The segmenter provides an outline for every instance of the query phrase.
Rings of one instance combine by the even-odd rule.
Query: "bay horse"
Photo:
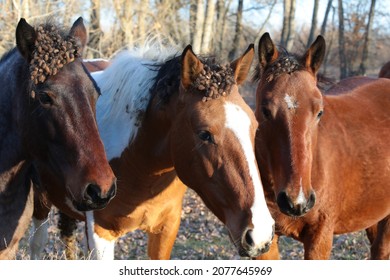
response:
[[[84,59],[83,62],[83,64],[90,73],[92,72],[96,72],[101,71],[108,67],[110,65],[110,61],[105,59]]]
[[[16,46],[1,58],[0,63],[0,224],[0,260],[13,258],[19,241],[28,227],[33,211],[34,190],[31,183],[39,184],[39,172],[43,171],[57,178],[56,187],[62,190],[63,195],[61,199],[71,208],[82,211],[99,209],[106,206],[115,193],[115,177],[107,159],[99,134],[95,117],[95,105],[99,91],[94,81],[81,63],[81,56],[86,40],[86,30],[81,17],[75,21],[69,32],[49,21],[34,27],[21,18],[16,29]]]
[[[371,259],[388,259],[390,252],[390,176],[389,168],[390,154],[387,143],[390,139],[390,81],[383,79],[362,82],[342,94],[322,94],[317,86],[316,75],[322,63],[325,51],[325,39],[320,35],[301,57],[295,56],[277,48],[267,32],[260,39],[258,50],[259,64],[256,76],[259,81],[256,93],[256,109],[255,114],[259,124],[256,140],[256,154],[268,206],[275,220],[277,235],[286,235],[304,243],[304,259],[328,259],[332,248],[333,235],[357,231],[377,227],[371,249]],[[271,249],[258,259],[279,259],[276,235]]]
[[[151,259],[169,259],[180,224],[183,197],[188,185],[202,198],[206,205],[226,226],[230,236],[240,255],[254,257],[268,250],[273,236],[274,221],[267,208],[254,151],[255,134],[258,125],[253,112],[239,93],[238,86],[244,82],[249,71],[254,55],[254,48],[252,44],[243,55],[228,65],[220,65],[211,57],[198,58],[193,52],[191,46],[187,46],[181,55],[168,55],[161,49],[152,48],[140,54],[127,51],[120,53],[104,71],[92,74],[102,92],[97,104],[97,118],[99,130],[110,163],[118,180],[118,194],[105,209],[84,214],[75,212],[60,200],[49,180],[45,181],[50,199],[56,207],[69,216],[86,221],[88,247],[92,251],[91,258],[114,259],[114,242],[126,233],[139,229],[148,232],[148,254]]]
[[[378,77],[383,78],[389,78],[390,80],[390,61],[389,61],[382,66],[378,75]]]

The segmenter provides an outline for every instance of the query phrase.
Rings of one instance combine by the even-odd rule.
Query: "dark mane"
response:
[[[269,82],[281,75],[281,74],[286,73],[290,74],[296,71],[303,70],[304,66],[300,61],[302,60],[298,56],[294,54],[290,54],[286,49],[279,47],[278,49],[279,55],[277,60],[270,64],[264,69],[261,69],[260,64],[257,65],[252,79],[253,82],[258,82],[263,76]]]
[[[203,95],[203,102],[211,99],[215,99],[221,96],[224,96],[230,93],[231,86],[235,83],[233,71],[229,65],[223,65],[219,64],[214,56],[209,56],[207,57],[199,57],[199,58],[204,66],[204,70],[199,75],[195,81],[193,81],[192,86],[195,92]],[[171,96],[179,90],[181,75],[181,55],[170,58],[160,65],[156,65],[158,73],[155,78],[154,84],[150,90],[153,97],[158,96],[162,104],[167,104]]]
[[[181,65],[181,55],[168,58],[164,63],[152,65],[158,72],[154,80],[153,85],[150,90],[153,99],[156,95],[160,99],[160,103],[164,104],[168,103],[171,95],[178,91],[180,85]]]

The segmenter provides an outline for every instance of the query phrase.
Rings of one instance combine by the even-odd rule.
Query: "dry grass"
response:
[[[192,190],[188,190],[186,194],[183,206],[181,224],[172,254],[172,259],[202,260],[211,259],[227,260],[232,259],[240,259],[234,247],[229,240],[226,229],[223,225],[205,206],[201,200]],[[364,232],[360,232],[351,234],[335,236],[333,241],[334,247],[332,252],[331,259],[365,259],[369,258],[369,244]],[[148,259],[146,252],[147,242],[146,235],[140,231],[130,233],[118,240],[115,252],[116,259],[128,260],[129,259]],[[49,240],[45,248],[42,258],[52,260],[61,259],[65,259],[64,251],[65,247],[63,243],[60,239],[58,230],[56,226],[57,220],[57,216],[53,210],[48,221],[49,225]],[[303,252],[302,245],[298,242],[290,238],[282,237],[280,240],[281,255],[283,259],[303,259]],[[15,259],[29,259],[28,246],[28,241],[31,235],[29,231],[20,244],[20,248]],[[77,233],[77,239],[80,245],[77,254],[80,259],[84,259],[89,258],[82,252],[85,247],[83,243],[83,223],[80,223]]]

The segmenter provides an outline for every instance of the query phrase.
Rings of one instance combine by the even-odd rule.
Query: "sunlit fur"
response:
[[[230,94],[204,102],[205,92],[195,90],[192,83],[201,70],[203,63],[216,63],[213,58],[197,58],[188,46],[181,55],[174,51],[169,55],[154,48],[146,53],[153,53],[158,60],[145,56],[144,51],[119,53],[109,67],[102,72],[93,74],[102,92],[97,108],[98,126],[112,167],[118,179],[118,194],[105,209],[88,216],[88,225],[95,224],[93,233],[89,230],[90,249],[96,249],[93,244],[112,253],[112,242],[126,233],[138,229],[148,232],[148,254],[151,259],[169,259],[180,224],[182,202],[186,188],[183,182],[197,192],[206,204],[220,220],[226,224],[232,241],[243,256],[255,256],[268,250],[272,239],[274,222],[266,206],[254,152],[254,140],[257,124],[253,112],[239,94],[237,84],[232,85]],[[231,64],[237,78],[242,84],[248,72],[254,54],[252,46],[243,56]],[[50,193],[51,201],[64,212],[80,219],[85,218],[75,213]],[[205,130],[213,134],[211,138],[203,138]],[[98,254],[94,257],[106,258],[105,254]]]
[[[332,247],[333,235],[346,233],[368,229],[368,235],[371,242],[371,259],[390,259],[390,178],[389,167],[390,151],[387,146],[390,139],[390,81],[386,79],[374,79],[363,77],[351,78],[340,82],[323,94],[317,86],[316,76],[325,53],[325,40],[320,36],[301,57],[294,57],[300,64],[296,71],[282,73],[271,81],[262,73],[272,73],[270,66],[275,61],[283,61],[288,54],[280,53],[266,32],[262,37],[259,44],[259,82],[256,94],[256,116],[259,122],[259,127],[256,140],[256,152],[268,205],[275,220],[277,234],[289,236],[304,243],[305,259],[329,259]],[[274,243],[270,250],[258,259],[265,259],[279,258],[278,245]],[[298,106],[292,106],[291,100],[295,101]]]

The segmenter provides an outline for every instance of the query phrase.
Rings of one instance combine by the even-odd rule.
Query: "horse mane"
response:
[[[213,99],[219,98],[220,96],[224,96],[230,93],[232,85],[235,84],[233,71],[229,65],[221,65],[213,54],[209,56],[202,56],[198,57],[204,66],[203,71],[198,76],[196,80],[191,83],[191,86],[195,93],[203,95],[203,102]],[[181,56],[176,56],[169,59],[160,65],[158,72],[155,78],[154,84],[151,90],[151,94],[159,98],[159,104],[167,104],[173,94],[177,93],[179,89],[181,76]]]
[[[296,71],[305,69],[305,66],[301,63],[302,59],[296,54],[289,53],[285,48],[278,46],[279,58],[267,66],[266,69],[261,69],[259,63],[255,68],[252,79],[252,82],[259,82],[262,77],[265,77],[266,81],[269,82],[281,75],[281,74],[286,73],[290,74]],[[317,85],[321,92],[323,93],[332,86],[336,84],[335,80],[327,76],[322,73],[317,73]]]
[[[284,48],[278,45],[278,50],[279,54],[278,58],[273,62],[271,64],[267,65],[265,69],[262,69],[259,64],[256,67],[252,79],[253,82],[258,82],[263,76],[269,82],[276,78],[284,73],[290,74],[296,71],[302,70],[306,67],[301,63],[301,58],[297,55],[289,52]]]
[[[125,50],[118,53],[113,59],[111,65],[103,71],[91,73],[93,77],[96,81],[102,93],[97,102],[97,118],[100,134],[105,146],[108,159],[119,157],[128,144],[134,140],[141,125],[145,114],[152,99],[157,98],[156,106],[163,106],[167,104],[172,96],[178,93],[180,84],[181,74],[181,54],[178,54],[178,47],[168,47],[154,43],[130,50]],[[217,64],[214,56],[199,57],[206,69],[210,69],[216,73],[222,69],[226,69]],[[210,93],[207,89],[194,91],[205,95]],[[197,87],[202,83],[198,82]]]
[[[111,65],[103,71],[91,73],[94,79],[95,79],[101,91],[101,95],[98,100],[97,105],[97,119],[101,136],[104,143],[108,159],[119,157],[123,150],[134,140],[150,102],[153,97],[151,90],[154,86],[159,70],[166,61],[168,65],[171,58],[177,56],[177,50],[173,47],[164,47],[157,43],[149,44],[130,50],[123,50],[117,54],[112,60]]]
[[[35,27],[35,29],[37,36],[35,43],[35,47],[32,53],[32,58],[30,64],[30,68],[31,80],[36,84],[44,82],[48,76],[56,75],[59,70],[65,65],[73,61],[78,57],[81,57],[81,49],[75,38],[69,36],[63,28],[58,26],[54,23],[52,18],[48,18],[47,21]]]

